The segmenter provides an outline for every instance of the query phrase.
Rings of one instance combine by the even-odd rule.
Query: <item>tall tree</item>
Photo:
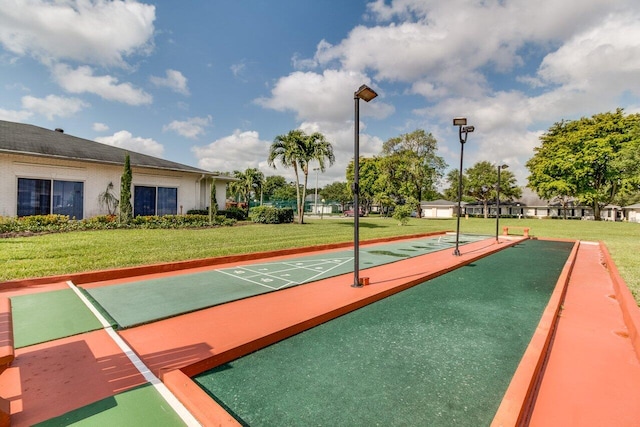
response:
[[[638,173],[624,160],[629,158],[629,151],[633,152],[632,147],[637,146],[640,135],[638,131],[640,122],[640,114],[625,115],[622,109],[618,109],[614,112],[598,114],[591,117],[572,121],[563,121],[556,123],[544,134],[540,138],[542,144],[534,149],[534,156],[526,163],[530,173],[528,186],[544,198],[549,199],[553,197],[564,199],[574,196],[579,202],[591,205],[596,220],[600,220],[602,208],[613,201],[621,189],[625,185],[633,182]]]
[[[301,225],[304,221],[304,201],[306,197],[306,192],[310,162],[317,161],[321,172],[325,172],[327,161],[330,166],[335,162],[335,158],[332,145],[325,138],[323,134],[315,132],[310,135],[305,134],[302,130],[292,130],[287,135],[277,135],[270,148],[268,160],[269,165],[275,168],[275,163],[278,159],[284,168],[293,167],[296,180],[298,221]],[[302,172],[303,178],[302,187],[300,184],[300,172]]]
[[[443,175],[447,165],[443,158],[437,155],[437,141],[431,133],[427,134],[424,130],[417,130],[411,133],[405,134],[388,140],[383,144],[381,169],[386,173],[390,183],[397,195],[405,199],[415,200],[415,210],[420,214],[420,201],[431,197],[437,194],[436,185]]]
[[[375,202],[376,195],[384,189],[384,179],[381,178],[380,159],[376,157],[370,158],[361,157],[359,163],[359,169],[360,173],[359,180],[359,206],[364,213],[370,213],[372,204]],[[354,163],[352,160],[347,167],[346,176],[350,195],[353,196],[354,170]]]
[[[273,175],[275,176],[270,176],[266,177],[264,182],[263,189],[263,193],[264,197],[268,200],[272,199],[275,192],[278,188],[288,186],[286,179],[282,176],[278,175]]]
[[[467,184],[464,194],[483,204],[484,210],[484,217],[488,219],[488,204],[496,199],[497,180],[498,176],[497,166],[487,161],[482,161],[476,163],[465,171]],[[500,176],[500,200],[510,200],[521,196],[522,191],[516,184],[516,179],[512,172],[506,170],[502,170]],[[463,184],[466,179],[463,175]]]
[[[332,183],[325,186],[319,193],[322,198],[328,201],[334,201],[340,203],[343,211],[344,211],[346,203],[348,203],[351,199],[351,197],[348,186],[346,182],[339,182],[337,181]]]
[[[120,214],[119,221],[126,224],[132,220],[133,216],[133,209],[131,203],[131,195],[132,173],[130,162],[130,157],[127,152],[125,156],[123,174],[121,177],[120,204],[119,202],[120,210]]]

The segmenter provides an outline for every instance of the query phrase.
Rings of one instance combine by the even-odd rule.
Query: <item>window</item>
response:
[[[18,190],[17,215],[22,216],[56,214],[67,215],[71,218],[79,219],[83,219],[83,190],[84,184],[81,182],[77,182],[36,179],[18,178]]]
[[[70,218],[83,219],[83,182],[78,182],[54,181],[53,186],[53,214],[68,215]]]
[[[138,186],[134,186],[134,216],[173,215],[177,214],[177,188]]]

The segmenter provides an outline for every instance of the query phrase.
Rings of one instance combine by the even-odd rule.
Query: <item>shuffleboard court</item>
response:
[[[362,425],[411,425],[468,426],[489,425],[535,329],[574,243],[529,240],[304,332],[195,377],[195,381],[220,404],[245,425],[324,425],[339,426]]]
[[[353,268],[353,250],[341,250],[325,254],[297,257],[282,261],[239,265],[235,267],[183,274],[148,280],[137,280],[122,284],[87,288],[86,292],[113,318],[121,328],[126,328],[221,304],[228,302],[352,272]],[[361,247],[360,264],[362,269],[382,265],[452,247],[455,243],[455,235],[441,236]],[[460,239],[461,244],[483,240],[488,236],[462,235]]]
[[[161,426],[165,427],[178,426],[184,426],[184,423],[153,387],[148,384],[98,401],[94,403],[35,425],[41,427],[66,426],[70,425],[79,426],[121,426],[154,427]]]
[[[56,339],[62,337],[70,336],[103,328],[97,319],[71,289],[46,292],[11,297],[13,316],[15,348],[19,348]]]

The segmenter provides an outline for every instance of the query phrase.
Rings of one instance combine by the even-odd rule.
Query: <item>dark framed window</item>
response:
[[[177,188],[142,186],[134,186],[134,216],[173,215],[177,214]]]
[[[83,182],[54,181],[53,186],[53,213],[56,214],[66,215],[72,218],[79,219],[83,218]]]
[[[161,216],[164,215],[173,215],[177,214],[177,188],[172,188],[158,187],[157,192],[157,214]]]
[[[17,216],[45,215],[53,213],[56,214],[67,215],[71,218],[79,219],[83,219],[83,196],[84,184],[80,182],[63,181],[40,179],[18,178],[18,189],[17,212]]]
[[[151,216],[156,214],[156,187],[138,186],[134,186],[134,209],[133,216]]]

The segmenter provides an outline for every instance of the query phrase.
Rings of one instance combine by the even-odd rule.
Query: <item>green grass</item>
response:
[[[277,225],[250,224],[218,228],[186,230],[110,230],[75,232],[24,237],[0,239],[0,282],[8,280],[167,262],[332,243],[353,241],[353,219],[324,218],[326,219],[307,219],[304,225],[293,224]],[[538,219],[502,219],[499,224],[531,227],[532,236],[575,239],[605,242],[621,274],[637,300],[640,301],[640,224],[633,223]],[[360,240],[400,235],[407,235],[435,231],[456,230],[456,219],[440,220],[411,219],[407,226],[400,226],[392,218],[360,218]],[[472,219],[461,219],[461,233],[495,234],[495,219]]]

